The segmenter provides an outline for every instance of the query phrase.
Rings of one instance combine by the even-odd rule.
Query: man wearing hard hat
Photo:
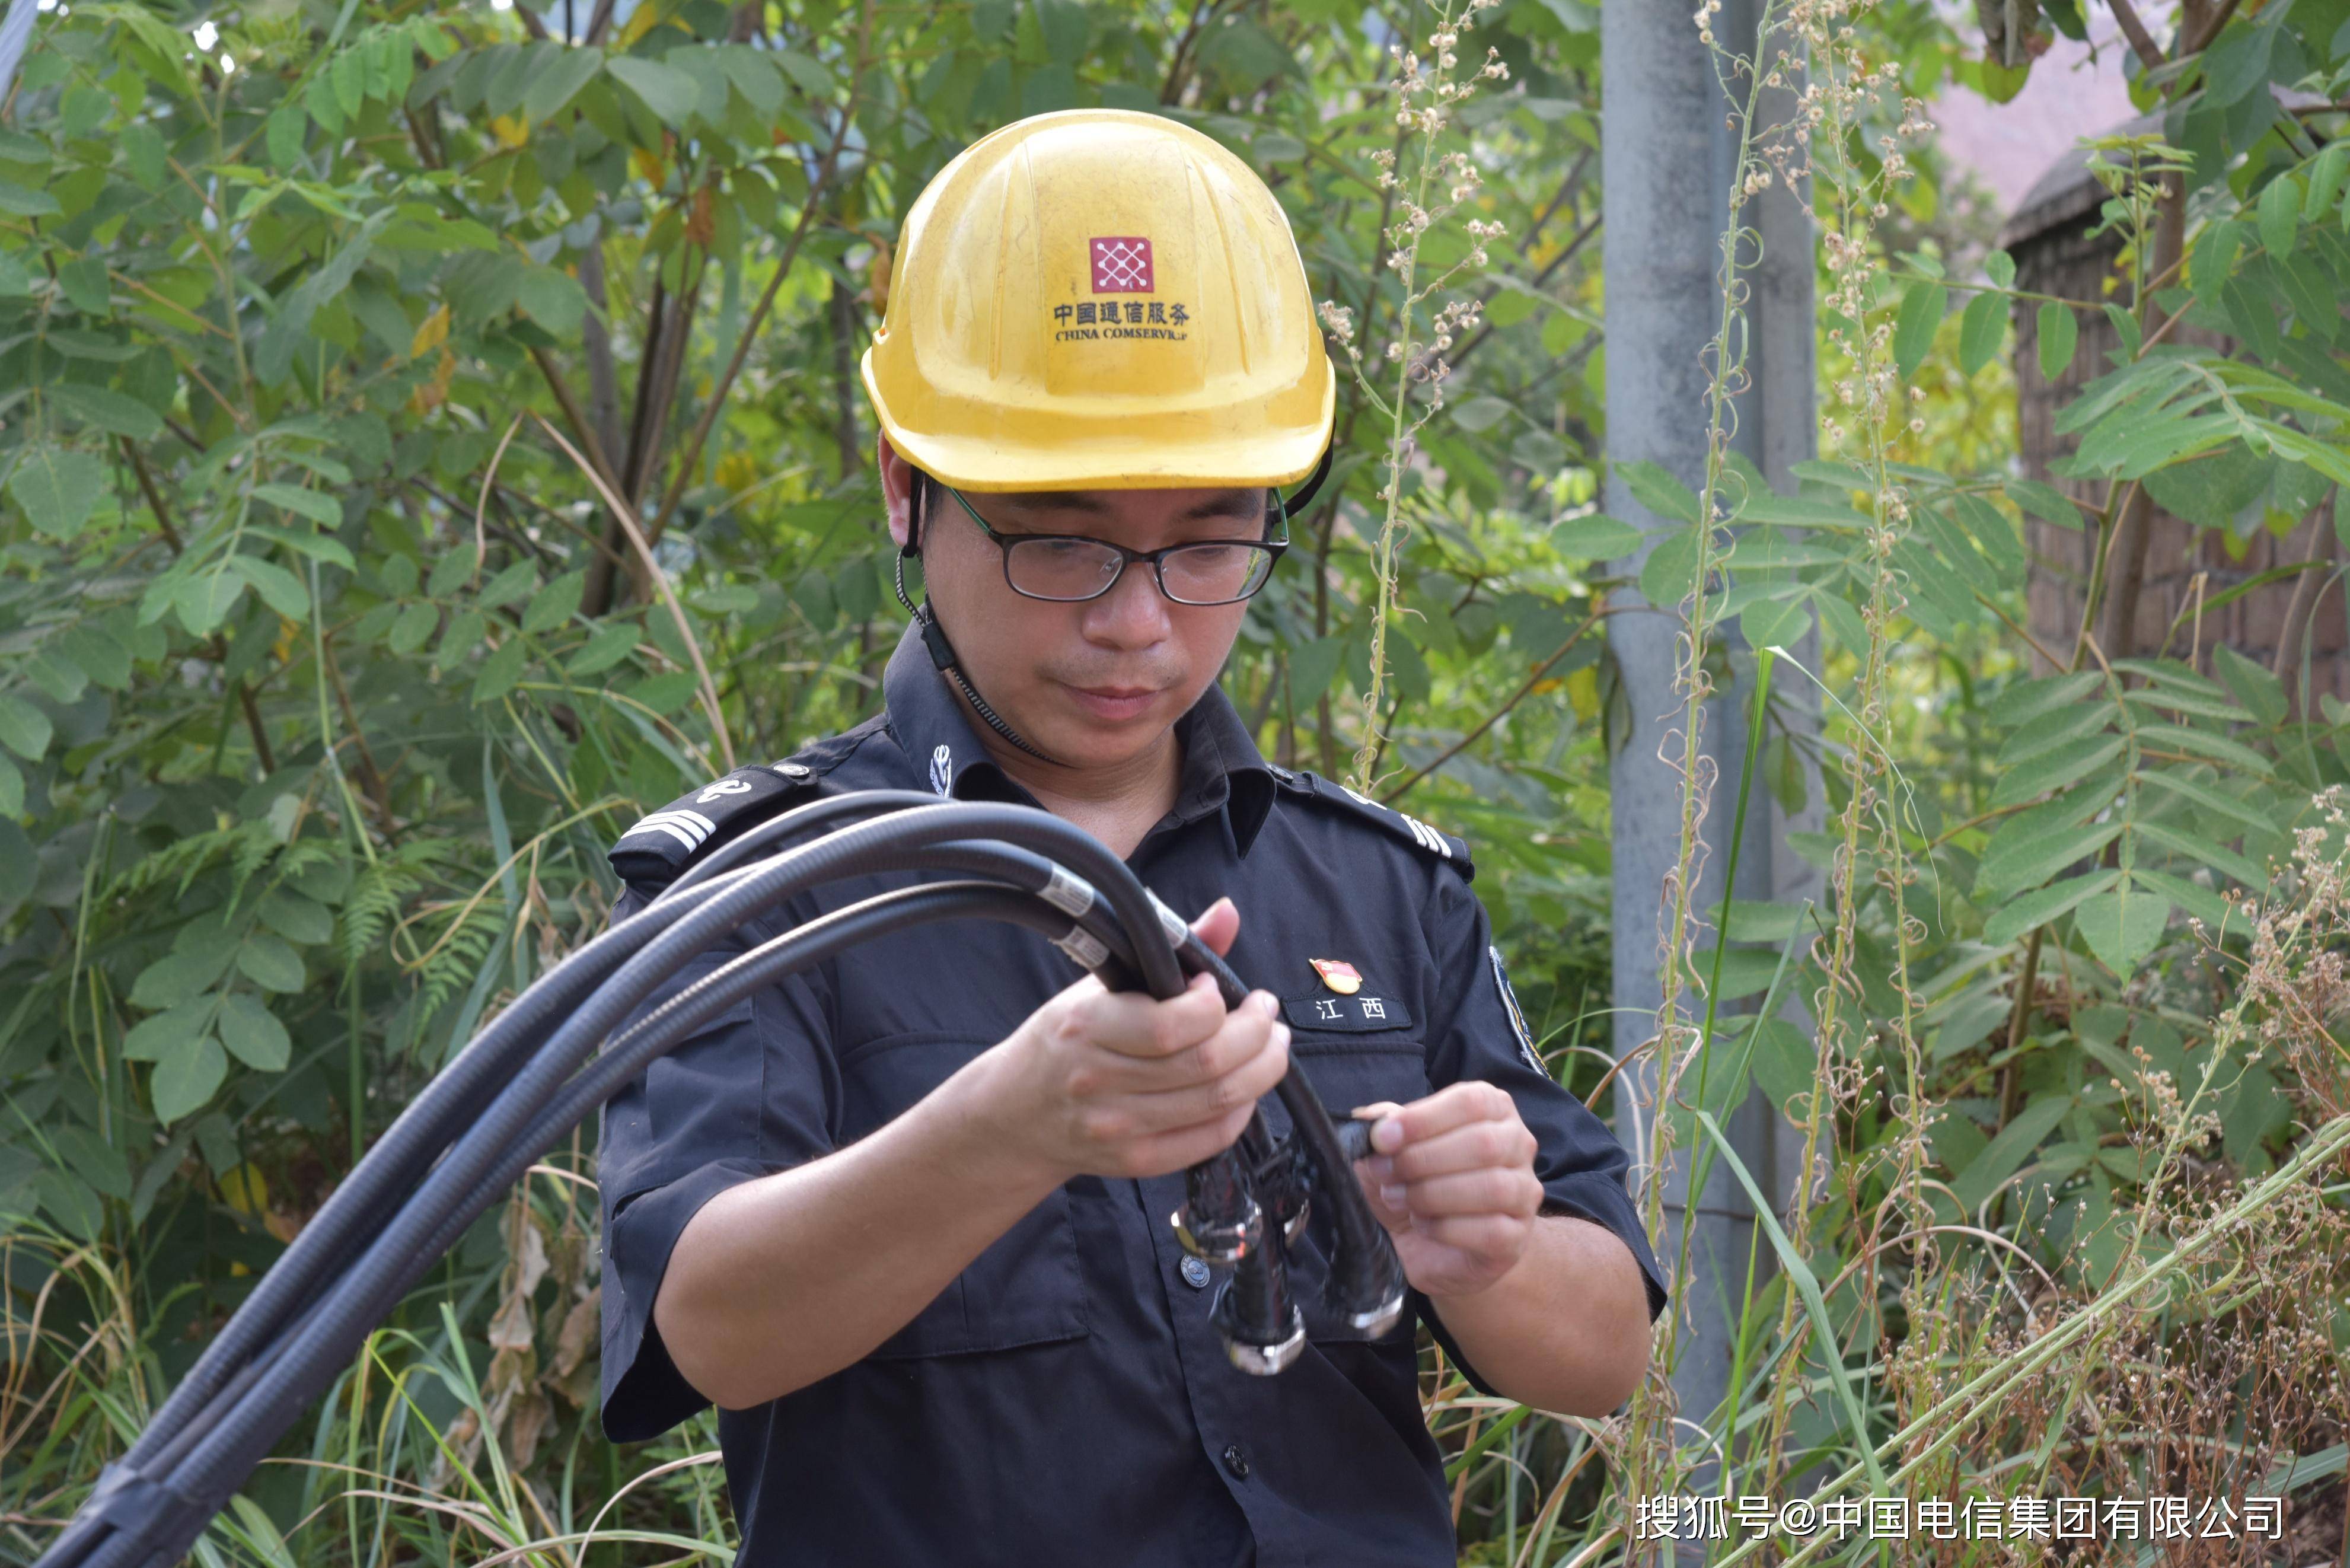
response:
[[[1284,552],[1297,484],[1326,471],[1336,392],[1297,248],[1275,198],[1244,164],[1201,134],[1147,114],[1087,109],[1026,119],[976,143],[933,179],[905,219],[885,320],[863,362],[892,538],[920,566],[925,599],[886,671],[881,715],[776,764],[741,769],[644,819],[612,851],[630,912],[714,846],[822,794],[883,787],[1040,805],[1095,833],[1260,990],[1229,1012],[1205,981],[1169,1002],[1107,992],[1030,931],[977,923],[880,939],[737,1004],[612,1102],[604,1128],[604,1424],[616,1439],[647,1438],[714,1402],[745,1564],[1437,1565],[1456,1557],[1446,1485],[1417,1397],[1415,1319],[1478,1388],[1555,1411],[1605,1414],[1636,1386],[1664,1291],[1607,1129],[1544,1071],[1514,1002],[1461,841],[1315,776],[1268,764],[1216,681],[1246,609]],[[1336,1114],[1369,1109],[1376,1153],[1356,1168],[1409,1276],[1410,1311],[1383,1334],[1306,1317],[1280,1376],[1250,1376],[1229,1360],[1208,1319],[1208,1272],[1170,1231],[1188,1166],[1233,1144],[1255,1102],[1296,1069]],[[740,935],[745,946],[892,883],[832,885]],[[1312,1241],[1296,1253],[1297,1297],[1315,1301]],[[703,958],[671,990],[743,949]]]

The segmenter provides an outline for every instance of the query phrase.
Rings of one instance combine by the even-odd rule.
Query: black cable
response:
[[[927,920],[973,916],[1011,919],[1044,931],[1110,983],[1148,977],[1147,990],[1163,998],[1180,991],[1184,971],[1211,972],[1229,1006],[1247,994],[1235,975],[1089,835],[1035,809],[964,804],[915,813],[902,807],[939,804],[910,791],[883,801],[846,796],[816,803],[757,829],[760,844],[844,816],[885,808],[892,813],[735,871],[715,867],[598,939],[525,992],[422,1094],[338,1191],[393,1197],[398,1210],[369,1227],[350,1203],[309,1252],[310,1276],[346,1255],[366,1228],[376,1231],[356,1262],[318,1293],[282,1258],[213,1345],[209,1388],[185,1382],[167,1404],[182,1419],[151,1427],[42,1558],[42,1568],[135,1568],[183,1549],[380,1319],[542,1151],[671,1046],[740,997],[873,936]],[[602,1060],[574,1075],[585,1054],[653,988],[712,942],[819,882],[897,870],[965,869],[1003,879],[984,884],[917,884],[853,904],[760,945],[689,986],[610,1043]],[[1330,1180],[1339,1252],[1355,1251],[1347,1198],[1385,1241],[1347,1167],[1326,1112],[1300,1074],[1283,1082],[1284,1103]],[[1229,1282],[1217,1314],[1265,1344],[1263,1325],[1286,1299],[1277,1225],[1270,1243]],[[474,1079],[526,1055],[484,1111],[452,1139],[420,1182],[400,1164],[432,1159],[434,1134],[446,1132],[458,1064]],[[1253,1166],[1273,1149],[1259,1113],[1240,1140]],[[1048,847],[1093,874],[1099,888],[1027,846]],[[754,852],[747,834],[735,856]],[[1391,1247],[1376,1250],[1395,1269]]]
[[[511,1143],[584,1056],[644,995],[702,950],[751,918],[817,881],[886,868],[887,850],[911,850],[951,837],[987,835],[1053,847],[1091,873],[1127,930],[1146,930],[1157,921],[1156,908],[1131,871],[1084,831],[1033,808],[952,803],[846,827],[719,886],[636,952],[563,1021],[528,1065],[507,1084],[427,1179],[417,1198],[380,1232],[334,1293],[346,1300],[365,1292],[367,1281],[392,1275],[421,1243],[431,1223],[420,1206],[456,1201],[481,1179],[500,1148]],[[322,1388],[349,1353],[331,1321],[319,1320],[291,1338],[274,1366],[241,1400],[267,1408],[303,1401],[296,1390]],[[193,1498],[223,1498],[267,1450],[234,1428],[224,1427],[204,1437],[182,1468],[179,1488]],[[1167,943],[1144,941],[1136,954],[1153,995],[1172,996],[1182,988],[1181,972]]]
[[[837,910],[772,940],[700,980],[609,1042],[604,1053],[540,1111],[525,1133],[498,1154],[499,1164],[454,1206],[414,1251],[414,1265],[401,1281],[385,1282],[341,1312],[354,1344],[390,1308],[538,1158],[656,1060],[736,1001],[858,943],[915,925],[956,919],[985,919],[1024,925],[1058,940],[1071,929],[1072,918],[1024,889],[999,883],[956,882],[923,884],[883,893]],[[192,1444],[189,1433],[156,1459],[158,1469],[179,1462]]]

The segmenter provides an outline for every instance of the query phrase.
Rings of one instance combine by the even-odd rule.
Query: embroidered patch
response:
[[[1359,993],[1349,995],[1317,995],[1284,1001],[1284,1016],[1294,1027],[1312,1031],[1354,1033],[1410,1028],[1412,1021],[1408,1010],[1395,998]]]
[[[950,796],[953,772],[951,753],[948,745],[941,743],[935,747],[930,762],[930,782],[935,793],[943,798]]]
[[[1491,970],[1505,1012],[1521,1049],[1523,1057],[1533,1070],[1545,1076],[1550,1075],[1537,1053],[1523,1012],[1506,975],[1503,956],[1498,946],[1490,946],[1489,952]]]

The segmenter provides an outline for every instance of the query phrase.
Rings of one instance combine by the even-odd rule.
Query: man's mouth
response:
[[[1163,689],[1147,687],[1113,685],[1080,686],[1065,683],[1065,687],[1085,710],[1101,719],[1116,721],[1133,718],[1146,712]]]

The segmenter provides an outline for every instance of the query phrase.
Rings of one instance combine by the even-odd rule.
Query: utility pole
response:
[[[1699,37],[1689,6],[1651,0],[1604,0],[1602,16],[1604,243],[1607,512],[1645,530],[1669,525],[1632,498],[1621,465],[1646,459],[1702,493],[1711,367],[1707,350],[1721,323],[1722,246],[1740,136],[1716,58]],[[1678,767],[1683,705],[1674,679],[1681,620],[1672,606],[1653,611],[1628,585],[1613,592],[1607,636],[1628,705],[1630,732],[1612,756],[1614,1048],[1620,1060],[1657,1032],[1665,878],[1677,859],[1682,782]],[[1754,1223],[1742,1189],[1718,1157],[1702,1193],[1689,1191],[1699,1148],[1683,1136],[1662,1172],[1643,1169],[1660,1090],[1653,1055],[1622,1075],[1617,1130],[1634,1153],[1636,1179],[1661,1179],[1668,1234],[1655,1239],[1667,1258],[1679,1256],[1686,1231],[1691,1267],[1672,1312],[1683,1314],[1672,1380],[1682,1417],[1705,1425],[1724,1404]],[[1793,465],[1814,456],[1814,235],[1799,194],[1776,182],[1745,206],[1746,374],[1730,441],[1783,494],[1794,490]],[[1720,909],[1756,664],[1732,624],[1723,626],[1733,677],[1704,708],[1700,750],[1714,772],[1692,908],[1711,925]],[[1790,817],[1758,778],[1750,801],[1733,897],[1754,901],[1816,898],[1820,876],[1788,849],[1788,831],[1820,826],[1824,814],[1815,768],[1808,767],[1805,809]],[[1784,1200],[1801,1144],[1758,1091],[1726,1119],[1725,1132],[1761,1187]],[[1772,688],[1772,733],[1817,734],[1817,699],[1808,681],[1783,667]],[[1760,0],[1728,0],[1711,26],[1728,54],[1753,58]],[[1762,98],[1762,124],[1791,110],[1793,92],[1774,88]],[[1816,672],[1816,630],[1786,650]],[[1635,582],[1647,548],[1611,566]],[[1727,78],[1741,101],[1751,86],[1742,73]],[[1693,1101],[1698,1075],[1690,1069],[1679,1097]],[[1762,1242],[1757,1286],[1773,1264]]]

